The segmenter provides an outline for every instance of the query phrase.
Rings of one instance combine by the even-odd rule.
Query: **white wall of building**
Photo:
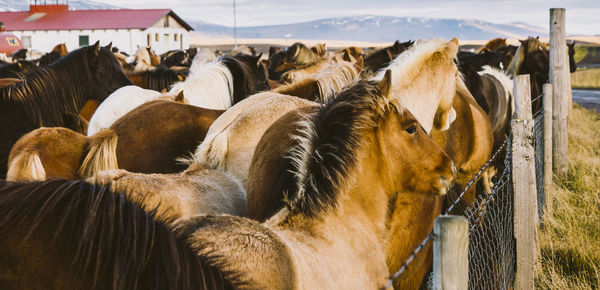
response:
[[[79,48],[80,36],[88,36],[90,45],[99,40],[102,45],[106,45],[111,42],[116,47],[125,52],[132,54],[136,51],[138,46],[146,46],[150,44],[156,53],[160,54],[173,49],[188,49],[190,40],[189,33],[186,29],[177,24],[177,26],[170,24],[171,27],[151,27],[144,30],[138,29],[110,29],[88,30],[37,31],[10,31],[20,38],[31,37],[31,48],[45,53],[51,51],[54,46],[60,43],[65,43],[69,51]],[[176,21],[170,21],[169,23],[176,23]]]

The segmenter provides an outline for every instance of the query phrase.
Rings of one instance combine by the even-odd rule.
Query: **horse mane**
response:
[[[176,235],[164,224],[155,220],[152,212],[143,211],[135,204],[125,199],[123,194],[111,192],[108,187],[90,184],[83,181],[71,181],[55,179],[44,182],[18,183],[0,183],[0,229],[5,232],[19,225],[29,227],[28,232],[24,239],[28,239],[42,225],[55,236],[49,244],[58,244],[62,241],[72,241],[72,268],[91,284],[90,289],[98,288],[101,281],[115,289],[135,289],[146,283],[149,289],[231,289],[236,281],[224,277],[236,277],[230,273],[221,272],[208,261],[195,253],[187,243],[188,235]]]
[[[392,85],[390,95],[405,108],[413,108],[422,102],[428,102],[432,101],[422,96],[409,98],[401,96],[401,90],[410,85],[413,81],[422,71],[427,70],[429,66],[426,61],[433,57],[438,53],[446,54],[445,49],[448,43],[442,39],[432,39],[425,42],[414,45],[402,53],[391,62],[386,68],[379,70],[374,79],[381,80],[387,70],[392,70]],[[449,94],[440,99],[439,106],[446,106],[451,107],[454,94]],[[422,124],[426,127],[423,123],[423,120],[419,120],[418,112],[413,111],[413,113]],[[428,132],[431,128],[424,129]],[[455,57],[454,55],[447,57]]]
[[[297,143],[284,155],[284,165],[281,172],[290,172],[289,177],[292,181],[280,183],[283,188],[275,190],[284,193],[288,208],[291,214],[300,213],[309,216],[316,216],[325,209],[336,206],[338,189],[344,185],[348,176],[358,160],[357,152],[362,145],[362,136],[365,129],[375,127],[390,109],[404,110],[394,102],[390,102],[388,98],[381,95],[377,82],[361,80],[329,100],[325,106],[317,109],[315,113],[303,116],[303,120],[298,123],[299,129],[292,136]]]
[[[206,63],[198,63],[194,62],[191,67],[189,74],[186,80],[181,82],[175,83],[170,90],[169,93],[176,95],[183,91],[191,105],[214,109],[227,109],[233,104],[234,82],[232,73],[226,65],[221,61],[215,61]]]
[[[483,69],[479,74],[481,75],[486,74],[490,75],[497,79],[502,85],[505,92],[505,101],[510,104],[514,112],[514,105],[512,101],[513,89],[513,82],[511,77],[502,71],[490,66],[486,65],[482,67]]]
[[[235,56],[226,56],[221,58],[221,62],[228,68],[231,73],[234,84],[234,88],[232,94],[232,105],[240,101],[249,94],[254,92],[257,90],[255,81],[256,79],[257,65],[260,58],[256,56],[243,54],[239,54]]]
[[[16,78],[20,79],[25,78],[29,74],[38,70],[38,66],[34,63],[30,61],[24,60],[18,60],[17,62],[0,65],[0,78]]]
[[[323,103],[327,101],[330,95],[340,91],[346,86],[358,80],[359,74],[354,64],[345,61],[337,63],[329,69],[311,77],[307,77],[294,82],[293,83],[284,85],[272,90],[272,92],[283,94],[291,94],[295,96],[317,101]],[[307,86],[316,86],[316,90],[318,90],[318,95],[314,99],[309,96],[299,96],[292,93],[301,89],[301,87],[305,87]]]
[[[50,127],[63,126],[65,113],[78,113],[79,108],[83,106],[84,100],[92,95],[94,86],[88,60],[86,54],[93,46],[76,50],[48,66],[26,76],[23,82],[0,89],[0,106],[8,103],[21,104],[27,114],[35,125]]]
[[[162,66],[155,69],[146,71],[140,73],[145,75],[149,89],[158,91],[162,91],[164,89],[168,89],[176,82],[184,80],[185,74]]]
[[[506,70],[507,74],[512,75],[519,74],[522,65],[526,58],[527,54],[532,53],[538,50],[542,50],[543,52],[547,54],[547,46],[539,41],[539,40],[535,38],[530,37],[524,41],[521,41],[521,43],[517,49],[513,58],[513,59]]]

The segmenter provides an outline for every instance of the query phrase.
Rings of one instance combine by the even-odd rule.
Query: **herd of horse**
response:
[[[391,46],[367,52],[356,46],[330,52],[323,43],[311,48],[299,42],[287,47],[271,47],[268,57],[243,46],[226,55],[209,49],[192,49],[156,55],[150,47],[142,47],[132,56],[98,43],[69,52],[62,44],[38,60],[20,60],[0,65],[0,248],[0,289],[74,288],[79,289],[306,289],[329,288],[368,289],[383,288],[391,274],[397,272],[416,246],[431,232],[435,218],[448,208],[508,136],[513,109],[511,76],[529,73],[533,97],[548,80],[548,46],[535,37],[522,40],[518,46],[507,45],[505,39],[494,39],[477,52],[459,51],[458,39],[396,42]],[[418,289],[432,265],[433,248],[429,243],[394,284],[395,289]],[[481,194],[490,194],[502,161],[484,171],[476,187],[471,187],[450,212],[460,215]],[[569,45],[571,61],[574,49]]]

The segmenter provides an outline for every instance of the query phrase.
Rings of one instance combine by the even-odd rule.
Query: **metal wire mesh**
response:
[[[495,179],[495,184],[491,194],[480,192],[474,204],[464,212],[470,224],[469,235],[469,289],[512,289],[514,284],[515,254],[515,244],[513,232],[513,197],[511,151],[509,142],[504,163],[504,169],[501,175]]]

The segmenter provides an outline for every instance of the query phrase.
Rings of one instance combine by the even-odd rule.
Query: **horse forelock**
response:
[[[436,53],[440,53],[449,60],[454,60],[456,55],[447,55],[445,51],[447,42],[441,39],[432,39],[425,42],[412,46],[401,54],[395,59],[385,68],[380,70],[373,80],[381,80],[388,69],[392,70],[391,93],[392,100],[397,103],[397,106],[410,110],[411,112],[428,133],[433,125],[433,118],[430,118],[428,111],[436,112],[438,106],[443,106],[446,111],[451,106],[455,91],[440,95],[438,91],[432,92],[440,96],[434,99],[433,96],[424,96],[420,94],[415,94],[407,96],[404,90],[411,89],[418,89],[411,86],[414,79],[424,70],[429,70],[430,66],[428,63]],[[452,65],[456,66],[454,61]]]
[[[345,184],[351,171],[355,167],[358,160],[358,152],[362,145],[364,129],[374,128],[379,120],[392,108],[399,109],[385,97],[381,96],[376,82],[370,81],[360,81],[332,98],[321,108],[313,114],[303,115],[302,120],[297,123],[299,129],[291,136],[297,143],[285,154],[285,163],[284,170],[291,172],[295,179],[285,190],[287,205],[291,214],[301,213],[308,216],[316,216],[327,208],[336,207],[337,203],[338,192]]]
[[[45,230],[54,236],[46,244],[60,246],[63,241],[71,242],[75,247],[65,253],[65,259],[72,259],[72,269],[78,272],[84,280],[92,285],[85,285],[90,288],[109,285],[116,289],[132,289],[139,288],[143,282],[151,289],[180,289],[231,288],[230,282],[225,280],[223,274],[213,265],[195,254],[186,242],[187,236],[177,236],[164,224],[154,220],[153,214],[142,210],[132,202],[125,200],[124,195],[117,192],[111,192],[108,187],[89,184],[82,181],[52,180],[44,182],[18,183],[0,184],[0,229],[5,233],[17,227],[25,227],[27,232],[22,243],[28,240],[38,231]]]

